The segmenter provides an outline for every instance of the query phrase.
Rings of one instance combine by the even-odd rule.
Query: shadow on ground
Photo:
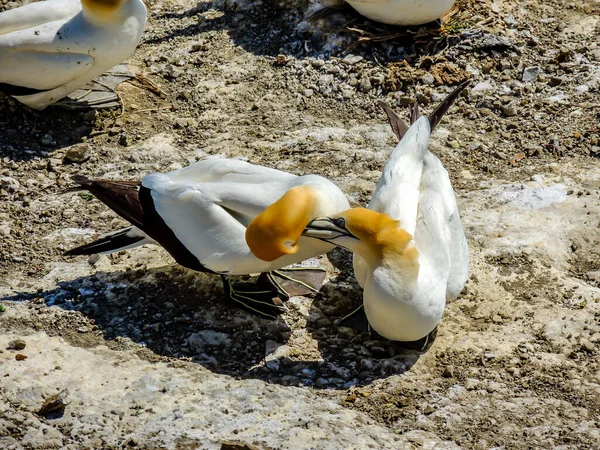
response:
[[[408,371],[420,357],[421,351],[406,349],[403,345],[382,339],[375,339],[367,333],[336,325],[331,322],[353,310],[361,301],[361,290],[346,272],[351,263],[349,255],[334,251],[334,263],[342,268],[339,278],[326,284],[311,304],[298,297],[290,299],[285,321],[280,317],[274,320],[264,319],[236,307],[224,299],[220,279],[213,275],[195,273],[175,265],[148,270],[143,269],[120,272],[98,272],[93,275],[59,283],[57,288],[32,294],[18,294],[1,300],[23,301],[29,300],[80,312],[92,320],[104,339],[111,341],[127,338],[146,347],[157,355],[189,359],[215,372],[243,379],[254,378],[285,385],[300,385],[329,389],[346,389],[355,385],[367,385],[377,379]]]
[[[0,93],[0,159],[5,158],[14,161],[26,161],[38,157],[46,157],[56,150],[81,142],[93,131],[93,121],[96,113],[71,112],[52,107],[42,111],[38,111],[21,104],[17,101]]]
[[[280,54],[292,55],[298,58],[312,57],[325,54],[340,55],[367,49],[366,58],[380,62],[402,61],[409,55],[435,55],[448,46],[447,41],[440,33],[440,26],[438,22],[410,28],[391,26],[366,19],[348,5],[326,8],[316,11],[307,18],[304,8],[292,9],[284,7],[280,1],[268,0],[257,5],[237,10],[235,5],[226,4],[224,9],[214,9],[213,3],[200,3],[186,11],[179,13],[163,13],[157,16],[157,20],[166,20],[172,23],[166,33],[146,38],[146,44],[158,44],[182,36],[190,36],[213,31],[227,30],[233,42],[249,52],[259,55],[275,57]],[[186,18],[196,19],[190,23]]]

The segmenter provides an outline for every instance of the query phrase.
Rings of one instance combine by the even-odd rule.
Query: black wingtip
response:
[[[383,109],[387,116],[390,125],[392,130],[399,140],[401,140],[408,130],[409,126],[384,102],[378,99],[378,105]]]
[[[472,80],[467,80],[462,83],[449,94],[434,110],[428,117],[431,131],[433,131],[439,123],[445,114],[456,100],[463,90],[468,87]]]

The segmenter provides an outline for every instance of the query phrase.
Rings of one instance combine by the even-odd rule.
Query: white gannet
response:
[[[255,311],[267,315],[281,311],[280,303],[272,298],[277,294],[285,294],[272,277],[264,277],[262,281],[271,281],[269,288],[245,288],[243,293],[232,285],[227,276],[270,272],[327,252],[335,247],[331,243],[300,236],[306,225],[316,217],[335,214],[350,208],[347,198],[334,183],[318,175],[299,176],[237,160],[213,158],[201,161],[173,172],[148,174],[140,182],[124,181],[92,180],[79,176],[73,178],[80,185],[70,190],[86,189],[133,226],[107,235],[92,243],[67,251],[67,255],[110,253],[151,243],[163,246],[179,264],[196,271],[222,274],[226,292],[230,298]]]
[[[460,86],[444,100],[429,117],[418,118],[418,109],[414,107],[410,128],[387,108],[392,127],[401,140],[389,158],[368,208],[355,208],[330,217],[316,219],[309,224],[303,235],[321,239],[351,250],[354,254],[355,277],[363,289],[363,306],[369,323],[376,332],[388,339],[399,341],[414,341],[426,337],[434,330],[441,318],[447,301],[455,299],[461,292],[468,278],[469,266],[468,246],[460,218],[453,189],[447,172],[438,158],[428,150],[431,132],[461,91],[467,86],[468,82]]]
[[[426,23],[439,19],[453,6],[456,0],[346,0],[352,7],[362,15],[372,20],[391,25],[404,26],[420,25]]]
[[[141,0],[47,0],[0,13],[0,91],[35,109],[42,109],[64,97],[130,56],[140,41],[146,22],[146,8]]]

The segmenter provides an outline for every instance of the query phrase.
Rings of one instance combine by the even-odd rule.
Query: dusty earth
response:
[[[75,113],[54,109],[34,112],[6,97],[0,98],[0,311],[0,448],[15,449],[70,448],[214,449],[227,439],[272,449],[528,448],[600,449],[600,269],[599,64],[600,2],[592,0],[464,1],[440,30],[435,26],[405,31],[370,23],[348,10],[333,10],[310,22],[303,20],[320,5],[259,2],[167,0],[149,2],[149,20],[143,41],[129,62],[141,76],[118,87],[124,111]],[[366,205],[395,141],[375,100],[384,99],[404,114],[416,98],[427,112],[456,84],[471,77],[472,85],[435,132],[431,145],[451,173],[471,249],[472,273],[463,295],[448,306],[434,344],[423,354],[334,324],[362,301],[347,252],[338,250],[316,262],[328,269],[328,281],[316,298],[293,297],[284,316],[272,322],[238,310],[222,299],[220,280],[177,267],[165,252],[154,246],[91,259],[62,257],[64,251],[124,223],[88,194],[64,192],[74,174],[135,180],[150,172],[172,170],[209,156],[237,158],[299,174],[317,173],[333,179],[355,203]],[[2,0],[0,11],[21,4]]]

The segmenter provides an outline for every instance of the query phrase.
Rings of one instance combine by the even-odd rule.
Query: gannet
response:
[[[125,59],[133,52],[139,42],[146,23],[146,8],[141,0],[47,0],[0,13],[0,91],[35,109],[42,109],[66,96]]]
[[[352,7],[362,15],[372,20],[387,24],[401,26],[406,26],[419,25],[439,19],[453,6],[456,0],[346,0]]]
[[[355,208],[330,217],[318,218],[310,223],[303,234],[353,251],[355,275],[359,284],[363,289],[363,306],[370,326],[383,337],[397,341],[416,341],[429,335],[436,327],[442,316],[446,302],[455,299],[463,289],[469,274],[469,255],[467,242],[458,211],[455,195],[447,172],[438,158],[428,150],[430,133],[468,82],[460,86],[442,102],[430,116],[418,118],[418,109],[414,107],[410,127],[387,109],[392,127],[401,140],[389,158],[368,208]]]
[[[280,302],[274,305],[272,301],[274,294],[283,294],[276,284],[270,289],[261,288],[236,290],[227,276],[270,272],[327,252],[335,247],[331,244],[300,236],[306,225],[316,217],[338,213],[349,208],[348,199],[335,184],[325,178],[315,175],[299,176],[237,160],[213,158],[204,160],[170,173],[150,173],[139,182],[125,181],[92,180],[79,176],[73,178],[79,186],[70,190],[86,189],[132,225],[105,236],[94,242],[68,251],[67,255],[110,253],[151,243],[163,246],[179,264],[196,271],[222,274],[227,295],[235,301],[256,312],[267,315],[281,311]],[[273,277],[266,277],[273,283]]]

